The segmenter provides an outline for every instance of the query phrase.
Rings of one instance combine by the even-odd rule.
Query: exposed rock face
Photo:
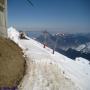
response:
[[[19,84],[19,82],[23,77],[25,70],[25,61],[23,57],[22,58],[22,53],[20,48],[13,42],[4,38],[0,38],[0,86],[0,90],[3,90],[1,88],[8,87],[10,88],[15,87]]]

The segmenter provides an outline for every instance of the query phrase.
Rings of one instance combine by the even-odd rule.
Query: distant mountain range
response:
[[[58,48],[65,50],[70,49],[68,48],[73,48],[73,49],[78,47],[79,45],[84,44],[88,42],[90,42],[90,34],[66,34],[58,36],[59,40],[58,38],[57,47]],[[48,46],[52,48],[53,48],[54,45],[57,38],[57,37],[56,33],[55,35],[53,35],[49,33],[47,35],[46,41]],[[42,44],[44,41],[44,35],[43,34],[41,35],[38,37],[37,36],[37,41],[41,42]]]
[[[89,50],[90,46],[90,42],[89,44],[90,40],[90,34],[58,34],[60,35],[55,34],[51,34],[48,32],[47,31],[46,37],[46,41],[45,41],[45,37],[43,33],[42,33],[36,37],[36,40],[43,44],[45,42],[46,42],[46,45],[51,48],[53,49],[55,45],[56,40],[58,37],[57,45],[55,50],[65,55],[70,58],[75,59],[77,57],[82,57],[87,59],[90,60],[90,48]]]
[[[81,57],[86,59],[90,61],[90,52],[85,53],[85,52],[74,50],[76,49],[69,48],[69,49],[65,51],[66,50],[58,49],[55,50],[66,56],[72,59],[74,59],[78,57]]]

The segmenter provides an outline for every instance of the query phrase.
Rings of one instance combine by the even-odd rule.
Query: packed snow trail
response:
[[[23,83],[21,83],[21,87],[19,87],[19,90],[80,90],[78,89],[77,89],[73,83],[68,79],[63,76],[60,72],[59,68],[57,66],[48,64],[42,64],[44,65],[40,64],[31,63],[30,65],[30,69],[28,74],[27,74],[25,78],[27,79],[24,79]]]
[[[52,49],[48,48],[48,47],[44,49],[43,46],[43,45],[36,41],[27,37],[30,40],[26,40],[22,39],[21,41],[18,37],[19,37],[19,33],[13,28],[9,28],[8,31],[9,38],[15,42],[22,48],[24,53],[27,58],[27,66],[28,64],[27,72],[19,87],[19,90],[90,90],[90,66],[88,61],[81,58],[77,58],[76,61],[73,60],[59,53],[55,52],[54,56],[52,53]]]

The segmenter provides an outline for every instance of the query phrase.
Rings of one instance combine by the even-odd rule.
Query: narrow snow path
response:
[[[73,83],[68,79],[63,76],[60,71],[58,67],[54,65],[50,65],[49,63],[49,65],[47,64],[41,65],[43,64],[37,64],[30,62],[32,63],[28,65],[30,66],[29,68],[29,72],[25,77],[23,83],[21,83],[21,87],[19,87],[19,90],[80,90],[76,88],[74,84],[75,83]]]

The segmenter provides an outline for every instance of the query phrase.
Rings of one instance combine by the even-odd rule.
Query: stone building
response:
[[[7,17],[6,19],[7,15],[6,17],[7,13],[7,0],[0,0],[0,36],[7,37]]]

